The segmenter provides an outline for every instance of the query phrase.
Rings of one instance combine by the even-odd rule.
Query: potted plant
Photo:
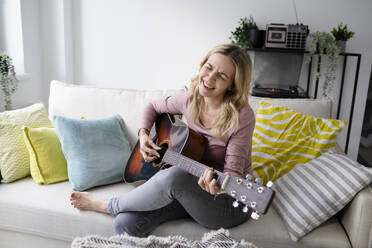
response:
[[[10,110],[11,108],[11,95],[16,91],[18,84],[18,80],[16,79],[16,75],[11,57],[4,53],[3,52],[0,56],[0,82],[1,88],[3,92],[4,98],[4,106],[5,110]]]
[[[349,30],[347,24],[344,25],[342,21],[337,27],[332,29],[331,33],[334,37],[341,47],[341,52],[345,52],[346,46],[346,41],[353,37],[355,34],[354,32]]]
[[[232,36],[228,38],[234,43],[242,47],[243,48],[259,48],[263,46],[264,41],[265,31],[261,30],[258,29],[257,25],[252,16],[251,15],[249,19],[245,18],[240,18],[239,25],[232,33],[231,32]]]
[[[324,97],[328,97],[329,93],[333,88],[333,84],[336,77],[337,65],[337,59],[340,53],[340,47],[337,42],[329,33],[316,31],[308,36],[312,39],[309,49],[309,59],[311,59],[315,53],[319,53],[322,59],[321,64],[324,64],[325,58],[323,57],[327,57],[327,61],[325,70],[324,74],[323,93],[322,91]],[[316,76],[319,78],[323,75],[319,72]]]

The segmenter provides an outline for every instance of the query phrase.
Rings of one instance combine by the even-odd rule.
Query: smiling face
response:
[[[199,92],[201,96],[211,98],[214,100],[220,101],[222,102],[224,96],[229,87],[233,84],[235,73],[235,67],[233,63],[229,57],[220,53],[216,53],[212,54],[201,68],[199,74]]]

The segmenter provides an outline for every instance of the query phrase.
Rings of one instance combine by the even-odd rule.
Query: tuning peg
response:
[[[248,189],[251,189],[253,185],[251,184],[253,183],[247,183],[246,185]]]
[[[258,193],[263,193],[264,189],[265,188],[261,186],[257,188]]]
[[[273,186],[273,182],[272,181],[268,181],[266,185],[267,188],[271,188]]]
[[[252,175],[251,174],[247,174],[245,178],[250,181],[252,181]]]
[[[260,216],[257,211],[253,211],[255,212],[252,212],[251,217],[252,219],[257,220],[261,217]]]
[[[239,207],[239,202],[236,200],[235,200],[232,205],[233,205],[234,209],[235,208]]]
[[[257,177],[255,180],[256,183],[260,185],[262,185],[263,182],[261,178]]]
[[[249,209],[248,206],[244,206],[242,210],[244,213],[247,213]]]

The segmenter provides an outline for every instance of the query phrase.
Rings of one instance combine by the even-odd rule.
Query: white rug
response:
[[[219,230],[206,233],[201,240],[193,241],[180,236],[159,237],[151,235],[146,238],[142,238],[132,237],[126,234],[109,237],[103,237],[95,235],[91,235],[83,237],[78,237],[74,239],[71,245],[71,248],[139,248],[259,248],[253,244],[243,240],[239,241],[232,239],[229,235],[229,231],[224,229],[219,229]]]

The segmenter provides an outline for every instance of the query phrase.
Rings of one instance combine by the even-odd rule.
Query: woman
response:
[[[251,142],[255,121],[254,114],[248,103],[248,95],[252,74],[252,65],[249,55],[242,49],[235,45],[229,44],[218,46],[211,50],[202,61],[200,65],[199,73],[192,81],[190,91],[155,101],[149,104],[144,111],[142,122],[142,126],[139,130],[140,150],[145,161],[152,161],[159,157],[159,148],[149,136],[149,131],[157,117],[160,113],[182,114],[186,117],[189,127],[203,135],[208,139],[208,144],[201,162],[209,167],[199,179],[176,167],[172,167],[160,171],[151,178],[147,182],[121,197],[108,200],[98,199],[86,192],[74,192],[71,196],[71,204],[81,210],[89,210],[111,214],[115,217],[115,231],[118,235],[124,232],[134,236],[145,236],[162,223],[169,220],[191,217],[200,224],[208,228],[216,229],[221,227],[228,228],[235,226],[247,220],[248,214],[242,212],[241,207],[236,208],[232,206],[233,199],[225,194],[219,194],[219,189],[213,176],[215,170],[244,178],[247,173],[251,174]]]

